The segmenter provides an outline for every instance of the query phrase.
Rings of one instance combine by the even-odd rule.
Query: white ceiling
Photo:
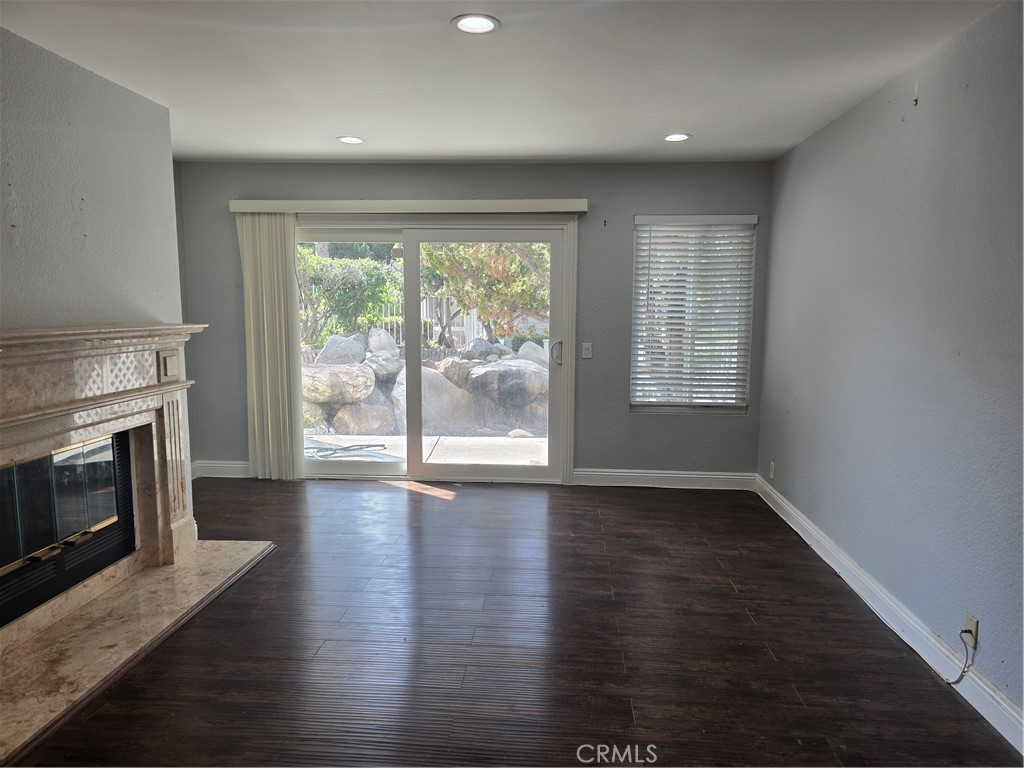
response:
[[[670,161],[773,159],[843,113],[1000,3],[983,1],[793,0],[199,0],[1,0],[0,24],[19,35],[170,108],[174,153],[178,159],[362,161]],[[448,23],[455,15],[471,11],[489,13],[503,21],[498,33],[466,36]],[[670,144],[661,139],[675,130],[694,134],[690,141]],[[366,138],[362,146],[344,146],[334,139],[344,133]]]

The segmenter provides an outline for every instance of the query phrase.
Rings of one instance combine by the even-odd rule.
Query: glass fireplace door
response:
[[[0,469],[0,625],[5,624],[136,550],[129,443],[125,432],[57,450],[48,455]]]

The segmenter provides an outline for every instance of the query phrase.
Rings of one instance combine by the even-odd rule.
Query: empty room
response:
[[[1006,0],[0,0],[0,763],[12,765],[242,766],[319,765],[1022,765],[1024,653],[1022,2]]]

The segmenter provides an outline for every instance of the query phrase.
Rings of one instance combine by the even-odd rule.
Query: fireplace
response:
[[[0,332],[0,626],[6,636],[29,633],[64,616],[103,590],[147,566],[165,565],[194,550],[198,536],[191,509],[184,393],[192,383],[184,378],[182,362],[185,341],[206,326],[171,324],[141,327],[72,328]]]
[[[123,431],[50,452],[47,456],[0,469],[0,627],[9,623],[135,551],[136,543],[133,508],[129,433]]]
[[[185,393],[190,384],[181,366],[185,342],[201,325],[163,325],[140,327],[0,331],[0,478],[6,473],[1,531],[0,592],[9,585],[4,576],[31,575],[49,563],[68,573],[90,559],[98,571],[69,587],[70,580],[50,589],[60,593],[46,601],[0,627],[0,763],[17,762],[67,714],[79,708],[275,548],[270,541],[199,541],[192,512]],[[8,536],[13,515],[17,552]],[[39,513],[34,522],[21,520],[23,500],[27,517]]]

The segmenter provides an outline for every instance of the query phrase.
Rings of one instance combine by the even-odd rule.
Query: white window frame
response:
[[[630,412],[745,414],[748,408],[753,317],[757,215],[636,215],[634,221],[634,279],[632,303],[631,364],[629,390]],[[704,227],[709,234],[721,226],[750,228],[743,250],[735,255],[735,275],[722,275],[733,267],[712,251],[671,237],[685,232],[699,234]],[[738,326],[735,363],[722,362],[718,372],[705,361],[696,360],[695,345],[709,340],[708,332],[727,327],[736,331]],[[691,288],[695,282],[718,280],[720,290],[732,291],[719,308],[723,325],[714,325],[718,318],[696,304],[697,292]],[[720,392],[708,390],[709,375],[720,372],[727,377]],[[663,359],[659,363],[643,352],[656,343]],[[701,330],[694,332],[692,319],[699,311]],[[652,274],[655,261],[662,278],[660,287]],[[678,263],[678,270],[669,265]]]

